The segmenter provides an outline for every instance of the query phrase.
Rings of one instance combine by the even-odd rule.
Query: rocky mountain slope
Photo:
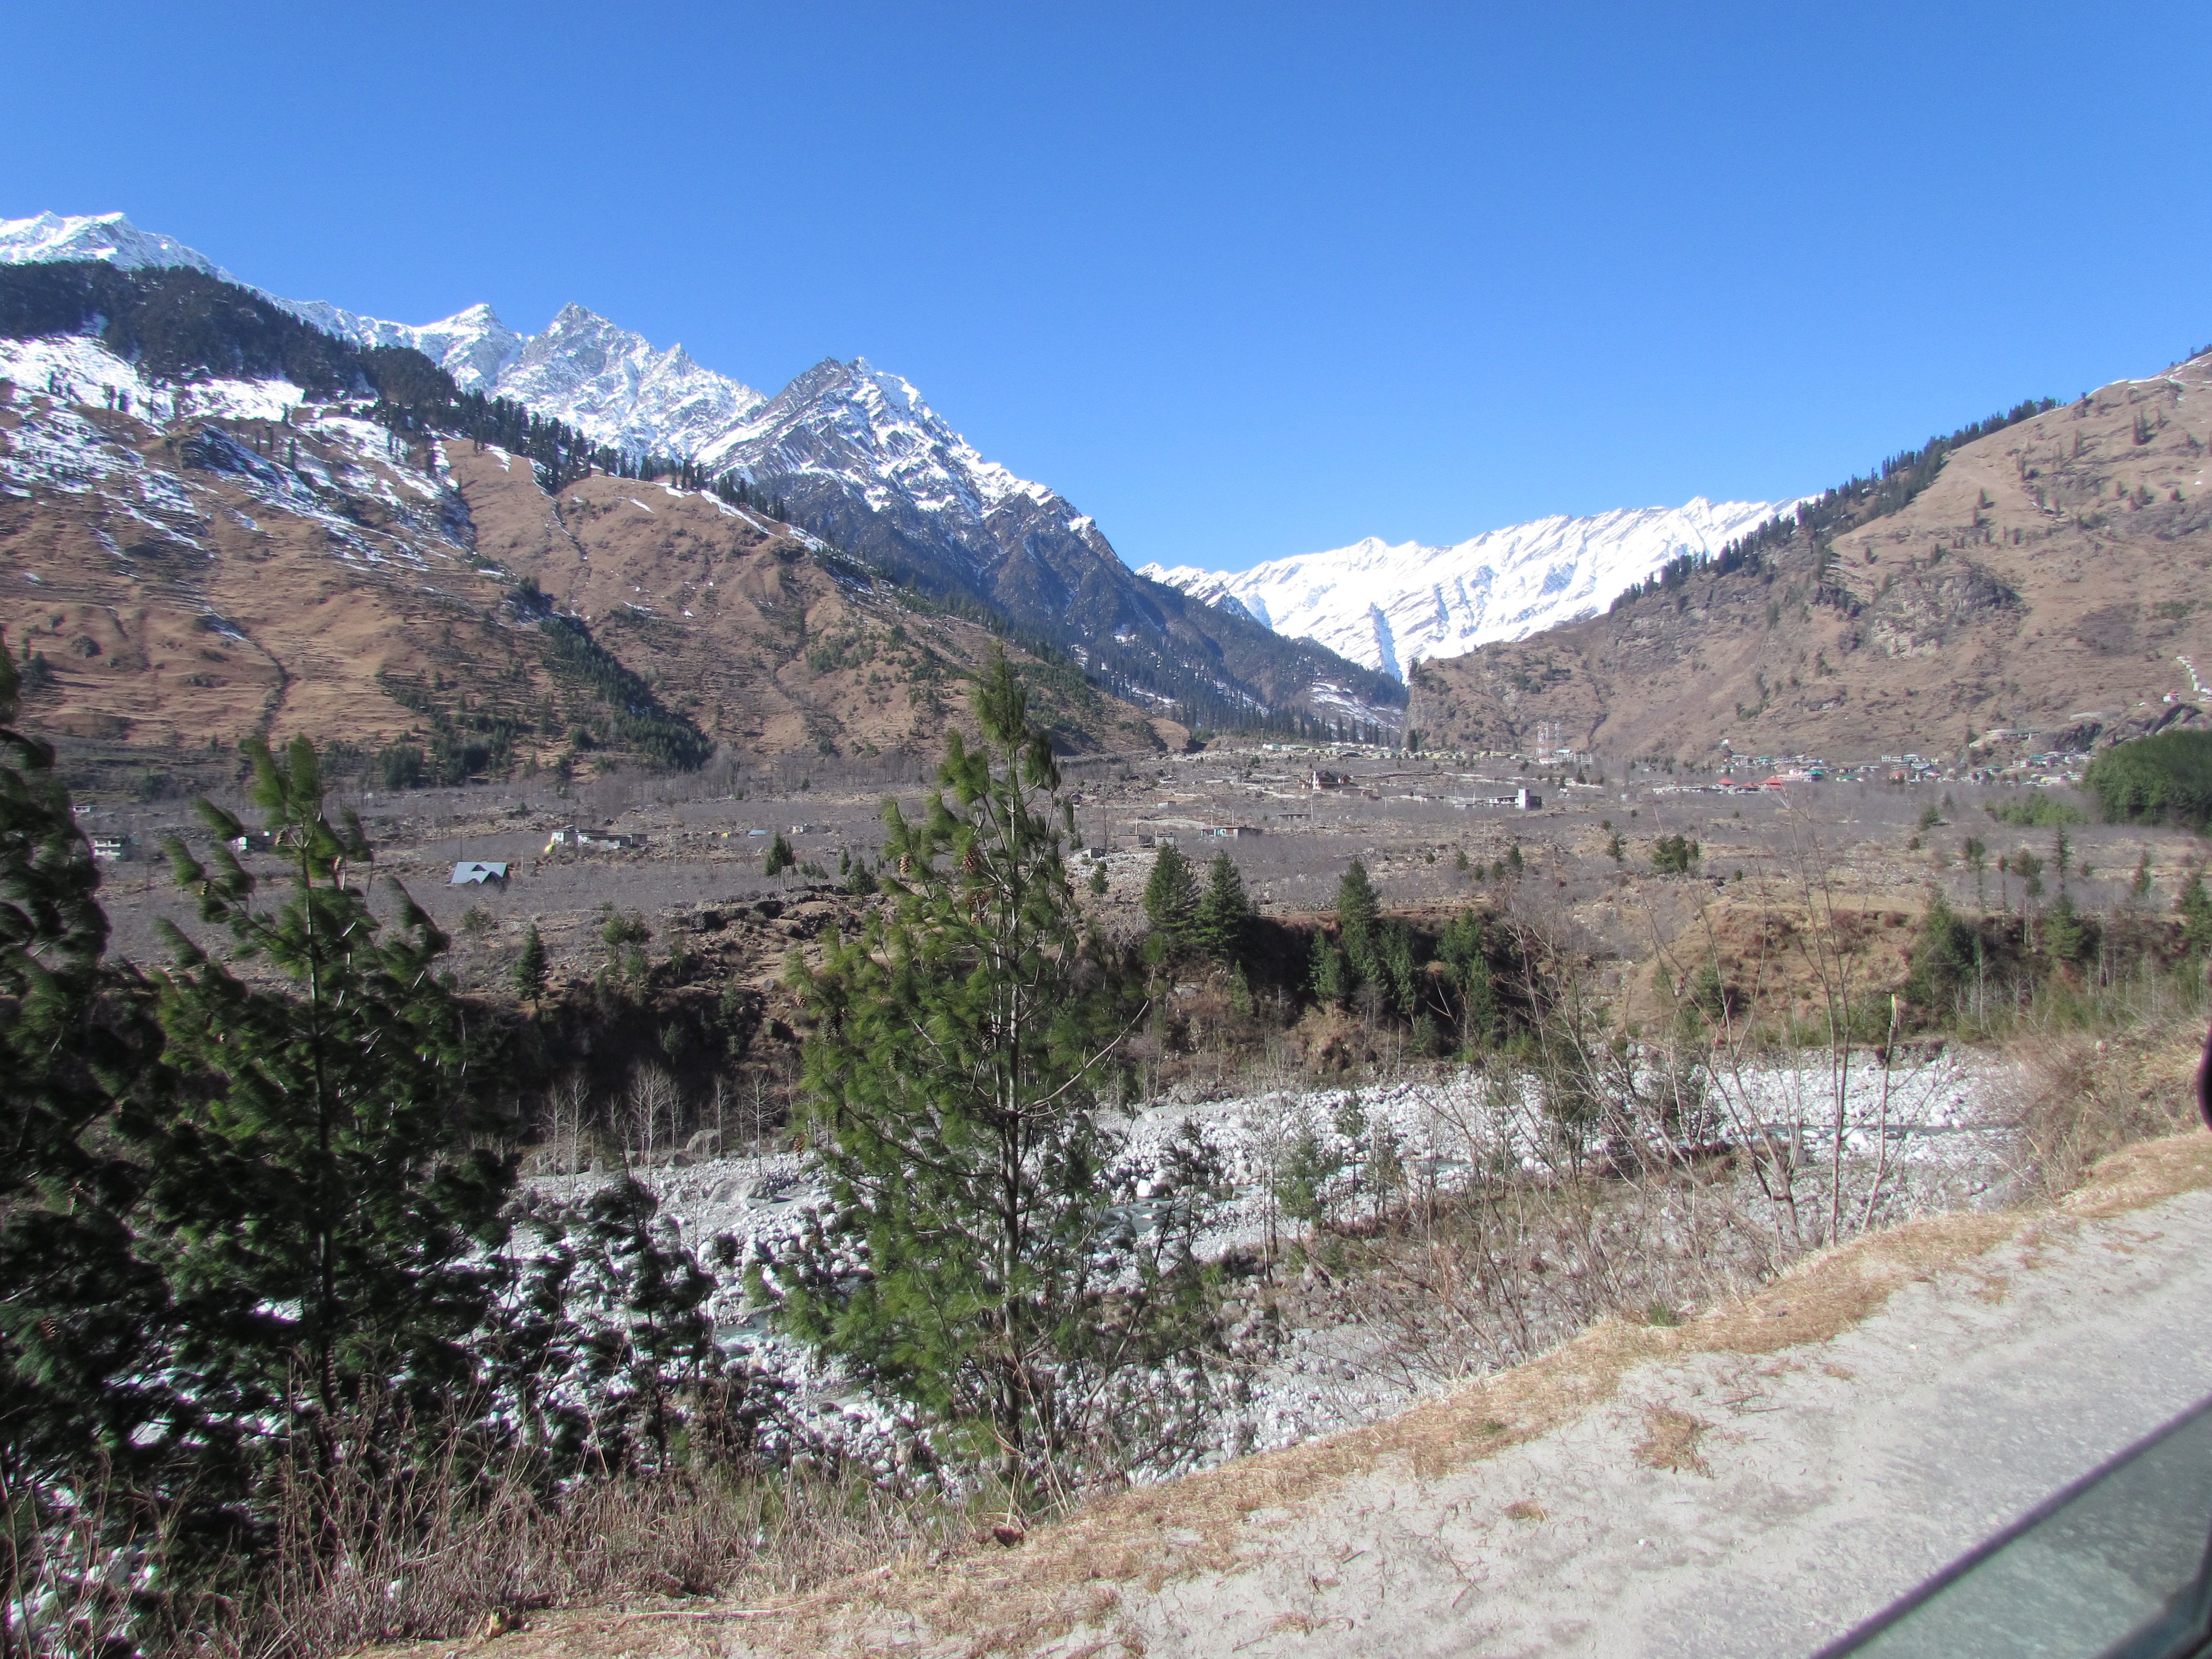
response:
[[[416,349],[447,371],[460,390],[508,398],[624,453],[665,457],[744,479],[761,498],[781,501],[806,529],[945,602],[994,616],[1073,653],[1101,682],[1164,713],[1176,705],[1213,724],[1291,714],[1395,725],[1403,693],[1392,679],[1131,572],[1093,521],[1045,485],[1023,480],[979,454],[903,380],[862,361],[820,362],[772,398],[696,364],[680,345],[662,349],[579,306],[566,307],[538,336],[520,336],[484,305],[420,327],[368,318],[325,303],[264,297],[304,321],[360,346]],[[171,239],[141,232],[119,214],[69,218],[51,215],[0,222],[0,264],[98,259],[128,270],[177,265],[234,281],[207,258]]]
[[[1834,759],[2077,748],[2198,713],[2201,672],[2212,668],[2212,352],[2144,380],[2123,380],[1949,449],[1896,458],[1882,475],[1829,496],[1742,560],[1678,564],[1603,616],[1419,668],[1407,720],[1431,745],[1516,750],[1553,721],[1577,749],[1709,761],[1727,754],[1818,753]],[[1916,494],[1896,486],[1927,476]]]
[[[1399,678],[1423,659],[1458,655],[1489,641],[1517,639],[1594,613],[1679,556],[1711,556],[1788,504],[1709,501],[1698,496],[1682,507],[1623,509],[1584,518],[1554,516],[1484,533],[1454,545],[1390,544],[1371,536],[1347,547],[1263,563],[1239,574],[1146,565],[1141,574],[1224,608],[1235,608],[1280,634],[1313,640],[1340,655]]]
[[[406,750],[426,779],[621,758],[696,765],[722,743],[744,754],[866,753],[882,746],[933,748],[963,705],[959,682],[993,647],[988,629],[928,605],[793,528],[704,493],[596,474],[547,495],[528,459],[460,439],[404,439],[368,419],[369,397],[269,377],[155,380],[94,338],[0,338],[0,619],[40,727],[97,749],[182,751],[302,732],[366,752]],[[1156,738],[1150,714],[1099,694],[1070,666],[1015,651],[1042,709],[1072,746],[1149,746]]]

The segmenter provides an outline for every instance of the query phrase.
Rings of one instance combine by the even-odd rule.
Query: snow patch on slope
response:
[[[1555,516],[1484,533],[1454,545],[1391,544],[1372,536],[1347,547],[1263,563],[1241,574],[1147,564],[1139,574],[1211,603],[1236,608],[1278,633],[1310,639],[1356,662],[1402,678],[1419,660],[1462,654],[1490,641],[1517,639],[1599,611],[1626,588],[1683,553],[1709,556],[1795,503],[1712,502],[1698,496],[1680,507],[1628,508],[1583,518]]]

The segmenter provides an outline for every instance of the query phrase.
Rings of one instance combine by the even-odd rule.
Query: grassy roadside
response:
[[[2194,1127],[2187,1086],[2199,1035],[2179,1018],[2123,1030],[2062,1030],[2022,1036],[2011,1049],[2021,1066],[2022,1200],[2014,1208],[1925,1215],[1799,1258],[1764,1286],[1667,1326],[1608,1313],[1546,1354],[1437,1395],[1389,1419],[1093,1503],[1004,1548],[983,1528],[907,1542],[866,1570],[793,1594],[550,1613],[499,1642],[501,1659],[574,1655],[728,1653],[735,1644],[777,1654],[869,1650],[933,1639],[968,1652],[1023,1653],[1080,1627],[1109,1624],[1124,1587],[1153,1589],[1178,1578],[1233,1571],[1250,1550],[1254,1522],[1285,1519],[1364,1475],[1395,1468],[1413,1480],[1433,1480],[1568,1425],[1617,1395],[1627,1374],[1641,1365],[1704,1353],[1756,1355],[1828,1340],[1878,1312],[1899,1289],[1965,1267],[2008,1242],[2055,1242],[2081,1222],[2126,1213],[2212,1184],[2212,1136]],[[404,1650],[407,1659],[453,1652],[448,1643]]]

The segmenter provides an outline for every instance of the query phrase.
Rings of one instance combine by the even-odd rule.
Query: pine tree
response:
[[[2191,872],[2191,877],[2177,900],[2176,912],[2180,920],[2184,947],[2191,956],[2203,957],[2212,953],[2212,894],[2208,892],[2202,866]]]
[[[219,842],[211,870],[173,839],[168,851],[180,885],[198,897],[201,921],[223,929],[243,978],[172,925],[166,929],[176,963],[155,980],[176,1109],[156,1146],[146,1208],[164,1240],[154,1255],[180,1297],[182,1357],[231,1413],[305,1434],[319,1464],[331,1457],[331,1424],[368,1397],[389,1397],[431,1421],[472,1370],[465,1343],[487,1306],[486,1275],[472,1257],[497,1238],[512,1164],[476,1142],[495,1124],[487,1105],[496,1074],[471,1039],[458,1000],[436,972],[447,940],[395,883],[396,924],[388,933],[369,907],[370,850],[355,816],[335,826],[323,816],[321,766],[305,738],[281,757],[253,742],[250,798],[289,866],[283,897],[271,907],[227,844],[246,826],[204,799],[199,810]]]
[[[1062,1477],[1144,1456],[1130,1438],[1156,1435],[1172,1400],[1200,1400],[1218,1327],[1194,1244],[1200,1213],[1220,1183],[1194,1148],[1182,1164],[1188,1223],[1140,1242],[1115,1211],[1133,1192],[1119,1137],[1103,1122],[1096,1094],[1112,1050],[1139,1016],[1105,943],[1084,929],[1062,856],[1074,828],[1046,735],[1028,724],[1024,692],[997,653],[975,694],[982,738],[972,750],[952,733],[926,817],[916,823],[888,805],[885,888],[891,902],[855,941],[830,940],[817,971],[793,958],[789,972],[813,1025],[803,1054],[808,1129],[833,1199],[833,1219],[761,1279],[790,1328],[879,1389],[921,1409],[948,1452],[993,1467],[1014,1498],[1051,1469]],[[1163,1258],[1158,1237],[1186,1240]]]
[[[1190,941],[1196,924],[1200,895],[1195,876],[1187,858],[1171,843],[1159,847],[1142,896],[1143,906],[1154,933],[1170,945],[1179,946]]]
[[[514,969],[514,981],[518,994],[531,1003],[534,1011],[542,1001],[548,986],[549,972],[548,954],[534,919],[530,924]]]
[[[148,1063],[155,1036],[137,1015],[136,981],[102,964],[109,926],[97,902],[98,870],[58,775],[52,747],[14,726],[17,679],[6,650],[0,648],[0,1497],[9,1516],[0,1556],[10,1596],[30,1594],[37,1565],[10,1553],[46,1525],[70,1516],[100,1522],[114,1542],[153,1522],[179,1489],[195,1485],[188,1448],[209,1443],[187,1401],[179,1399],[160,1337],[168,1318],[166,1286],[134,1254],[125,1221],[143,1176],[118,1133],[129,1115],[128,1077]]]
[[[1340,941],[1346,959],[1360,980],[1372,980],[1379,977],[1382,969],[1378,951],[1380,941],[1380,900],[1363,863],[1355,857],[1340,881],[1334,904]]]
[[[1218,854],[1210,866],[1206,890],[1196,908],[1194,934],[1201,947],[1216,961],[1228,966],[1241,961],[1254,913],[1237,866],[1225,852]]]
[[[798,861],[787,840],[781,831],[773,837],[764,860],[763,876],[774,877],[796,867]]]
[[[1486,922],[1480,912],[1470,908],[1448,924],[1439,941],[1438,955],[1444,964],[1458,1000],[1462,1047],[1471,1052],[1494,1045],[1499,1036],[1499,1015],[1494,975],[1488,957]]]

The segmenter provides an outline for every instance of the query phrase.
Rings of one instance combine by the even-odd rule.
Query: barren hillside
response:
[[[1820,536],[1802,532],[1726,574],[1715,563],[1588,621],[1422,666],[1407,720],[1431,746],[1522,749],[1551,721],[1574,747],[1700,761],[1725,751],[1863,757],[1890,750],[1954,755],[1972,743],[2077,749],[2172,715],[2195,719],[2198,672],[2212,672],[2212,603],[2205,598],[2212,538],[2206,447],[2212,440],[2212,355],[2146,380],[2120,382],[1959,447],[1903,509]]]
[[[411,740],[453,775],[568,756],[648,753],[672,744],[697,757],[720,744],[765,754],[933,744],[966,704],[958,683],[992,647],[988,630],[899,591],[785,526],[697,493],[595,474],[548,496],[526,459],[459,441],[402,445],[344,405],[292,402],[283,387],[242,384],[189,389],[138,385],[129,366],[72,341],[45,349],[56,361],[15,363],[0,385],[0,622],[40,726],[69,739],[130,751],[224,749],[248,733],[342,739],[364,750]],[[1145,713],[1098,694],[1076,672],[1016,651],[1044,714],[1073,747],[1152,747],[1155,731]]]

